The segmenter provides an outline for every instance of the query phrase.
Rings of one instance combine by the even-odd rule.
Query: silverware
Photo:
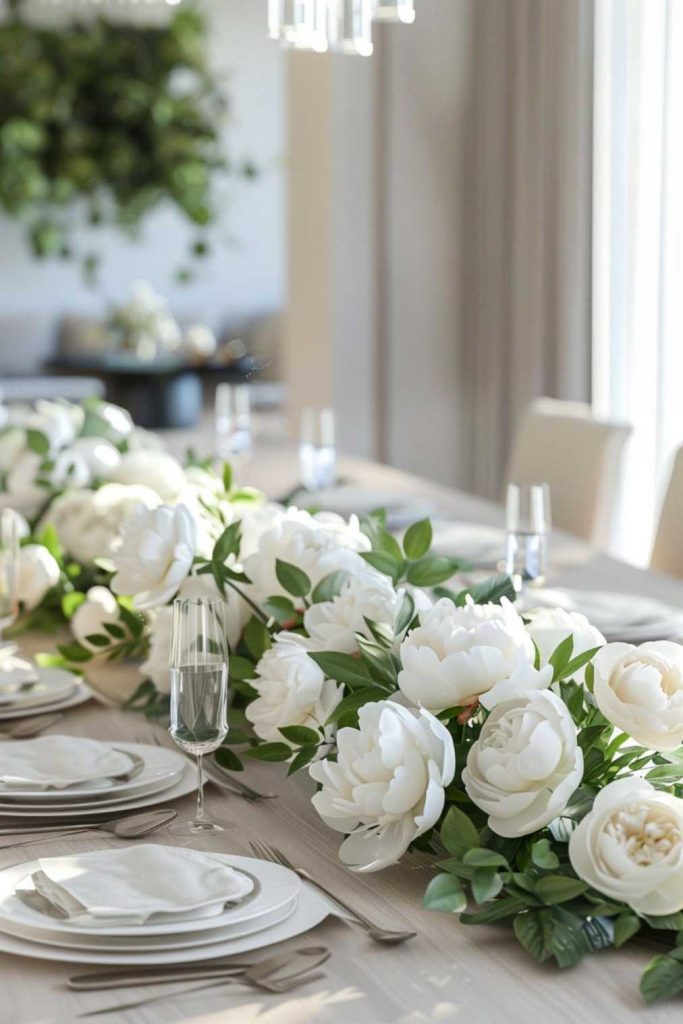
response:
[[[63,717],[63,714],[53,713],[51,714],[38,715],[24,719],[6,728],[0,729],[0,740],[9,739],[27,739],[38,735],[48,728],[60,721]]]
[[[255,802],[278,798],[277,794],[260,792],[254,789],[232,774],[227,773],[212,757],[204,761],[204,771],[210,781],[235,791],[245,799]]]
[[[325,955],[312,956],[303,949],[292,956],[292,966],[283,969],[280,956],[268,959],[277,962],[276,966],[269,965],[269,960],[262,961],[249,968],[239,977],[223,977],[205,984],[188,988],[183,990],[155,995],[128,1003],[110,1006],[80,1014],[78,1018],[82,1018],[133,1009],[171,998],[176,998],[189,994],[203,991],[217,986],[246,984],[275,993],[283,994],[298,986],[320,978],[321,973],[313,973],[314,969],[329,958],[329,951],[325,950]]]
[[[315,879],[304,869],[297,867],[278,849],[260,841],[254,841],[249,844],[257,857],[275,862],[295,872],[300,878],[316,888],[324,895],[338,905],[351,919],[365,930],[369,938],[378,943],[390,945],[399,944],[415,936],[416,932],[386,930],[377,926],[360,912],[346,903],[338,896]]]
[[[116,988],[153,985],[185,980],[200,980],[225,977],[229,975],[242,975],[251,970],[256,977],[260,970],[271,971],[282,970],[290,966],[295,957],[299,963],[303,957],[308,969],[318,966],[331,956],[329,950],[321,945],[290,951],[259,961],[219,960],[187,965],[175,965],[171,968],[145,967],[138,969],[118,969],[72,976],[67,980],[68,987],[77,991],[93,991]]]
[[[0,849],[13,849],[47,841],[42,837],[46,834],[54,834],[53,838],[64,838],[90,832],[103,831],[124,839],[138,838],[164,826],[177,816],[177,811],[169,808],[134,814],[110,820],[70,827],[58,826],[26,828],[20,831],[0,831],[0,836],[21,835],[31,834],[38,837],[30,840],[3,845]]]

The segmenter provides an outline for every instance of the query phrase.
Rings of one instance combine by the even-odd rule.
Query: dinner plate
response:
[[[149,952],[119,952],[72,949],[51,946],[0,932],[0,952],[43,960],[116,966],[156,966],[206,961],[235,955],[267,947],[305,933],[319,924],[333,911],[330,904],[316,893],[304,886],[301,890],[295,910],[279,923],[248,935],[217,942],[206,946]]]
[[[0,696],[0,711],[26,710],[31,707],[42,706],[66,699],[72,696],[78,683],[78,677],[72,673],[62,669],[40,667],[36,666],[37,681],[18,692],[6,698]]]
[[[528,593],[525,603],[530,612],[534,607],[558,607],[581,612],[604,634],[607,640],[629,640],[637,642],[675,637],[683,635],[683,609],[668,605],[656,599],[638,595],[615,592],[545,588]]]
[[[112,780],[110,785],[103,787],[101,783],[84,783],[59,790],[7,790],[0,788],[0,806],[28,810],[28,804],[37,805],[39,810],[77,807],[84,810],[88,801],[92,806],[112,800],[121,801],[137,794],[141,795],[149,784],[166,781],[169,785],[178,780],[185,766],[188,762],[186,757],[178,751],[170,748],[144,744],[111,741],[111,747],[142,759],[144,768],[129,781]]]
[[[227,905],[220,914],[204,918],[160,921],[138,925],[106,925],[96,928],[73,921],[53,919],[26,905],[15,893],[15,889],[35,871],[39,870],[39,863],[35,861],[13,866],[0,871],[0,930],[12,925],[28,929],[32,940],[37,940],[39,933],[48,932],[86,939],[90,944],[90,939],[166,937],[188,933],[207,932],[256,920],[262,915],[282,909],[298,896],[302,887],[298,876],[289,869],[268,861],[230,855],[212,853],[208,855],[252,877],[256,883],[253,893],[236,903]]]
[[[75,685],[74,692],[60,700],[48,703],[43,703],[29,707],[14,708],[10,710],[0,709],[0,722],[9,720],[65,710],[81,704],[91,699],[94,695],[92,690],[82,681],[78,681]],[[55,672],[61,672],[61,669],[47,669],[44,671]]]
[[[47,806],[44,811],[24,810],[20,808],[4,809],[0,815],[0,828],[19,819],[25,824],[27,819],[38,827],[49,821],[68,821],[76,825],[80,822],[111,818],[113,810],[116,816],[135,810],[161,804],[181,797],[195,791],[197,787],[196,768],[187,760],[180,778],[169,787],[158,793],[148,794],[133,794],[129,800],[122,801],[114,808],[106,804],[98,808],[84,809],[77,805],[69,809],[54,809]]]

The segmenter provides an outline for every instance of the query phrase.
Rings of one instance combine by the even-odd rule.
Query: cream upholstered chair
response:
[[[653,569],[683,578],[683,448],[679,448],[676,453],[668,485],[661,509],[650,564]]]
[[[548,483],[550,487],[553,524],[599,547],[606,546],[616,504],[625,445],[632,428],[626,424],[596,419],[587,404],[542,398],[531,403],[524,413],[515,435],[507,472],[507,481],[521,483]]]

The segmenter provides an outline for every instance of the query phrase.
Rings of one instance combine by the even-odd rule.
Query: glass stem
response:
[[[203,776],[202,767],[203,756],[200,752],[197,756],[198,783],[197,796],[197,820],[202,821],[206,820],[206,814],[204,804]]]

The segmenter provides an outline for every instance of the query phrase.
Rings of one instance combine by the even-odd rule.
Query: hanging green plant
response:
[[[139,27],[100,19],[57,29],[33,26],[22,17],[19,0],[11,0],[9,18],[0,25],[0,209],[23,222],[35,257],[78,258],[88,278],[94,280],[99,262],[97,251],[82,244],[93,233],[84,229],[115,225],[135,238],[145,217],[161,204],[173,204],[194,227],[188,251],[191,257],[200,258],[209,252],[207,230],[217,217],[213,186],[218,172],[252,177],[256,170],[248,163],[232,168],[219,133],[227,114],[227,98],[221,84],[208,69],[205,53],[205,24],[195,6],[182,7],[164,27]],[[177,275],[186,280],[192,273],[184,266]]]

